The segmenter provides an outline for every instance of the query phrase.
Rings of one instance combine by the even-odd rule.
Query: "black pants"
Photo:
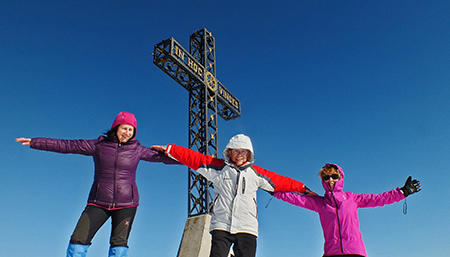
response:
[[[90,206],[88,205],[83,212],[71,237],[70,243],[75,244],[90,245],[93,238],[97,232],[107,220],[111,217],[111,226],[110,247],[122,246],[127,247],[128,240],[134,218],[136,213],[137,207],[121,209],[119,210],[107,210],[94,206]]]
[[[255,257],[256,253],[256,247],[257,243],[256,240],[256,236],[247,233],[243,233],[231,234],[226,231],[216,230],[211,231],[212,239],[210,257],[227,257],[230,250],[231,245],[233,244],[233,250],[235,257]]]

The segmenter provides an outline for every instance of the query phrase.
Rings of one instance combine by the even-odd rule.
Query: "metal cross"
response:
[[[190,51],[188,52],[172,37],[154,46],[153,63],[166,73],[187,90],[189,91],[189,148],[195,148],[198,152],[215,157],[218,157],[218,128],[217,115],[228,121],[239,117],[241,113],[241,107],[239,101],[216,77],[215,38],[205,28],[190,35]],[[192,170],[188,168],[189,174],[188,217],[210,213],[213,204],[210,190],[213,184]]]

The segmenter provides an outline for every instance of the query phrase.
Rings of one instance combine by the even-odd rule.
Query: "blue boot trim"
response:
[[[118,246],[117,247],[113,247],[109,249],[109,253],[108,257],[128,257],[128,251],[129,251],[128,247]]]
[[[67,249],[67,252],[66,257],[86,257],[87,252],[88,248],[91,245],[87,245],[75,244],[69,243],[69,245]]]

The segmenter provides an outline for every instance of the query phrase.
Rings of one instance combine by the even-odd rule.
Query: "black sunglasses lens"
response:
[[[337,174],[333,174],[330,176],[331,175],[327,175],[323,176],[323,180],[326,181],[327,181],[331,178],[333,178],[335,180],[339,179],[339,175]]]

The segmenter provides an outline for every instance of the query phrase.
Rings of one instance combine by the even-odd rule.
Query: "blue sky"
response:
[[[421,180],[423,191],[408,198],[408,214],[402,214],[402,202],[378,208],[361,209],[359,213],[361,230],[370,257],[411,256],[445,256],[448,238],[450,205],[446,195],[446,183],[450,178],[446,163],[450,155],[449,119],[450,79],[450,3],[445,1],[216,1],[45,1],[0,1],[0,107],[2,111],[0,185],[2,200],[0,240],[4,246],[1,256],[63,256],[70,236],[85,205],[93,177],[93,160],[89,157],[36,151],[15,142],[16,137],[48,137],[70,139],[92,139],[107,131],[119,111],[133,112],[138,120],[137,139],[145,146],[173,143],[188,146],[188,92],[152,63],[153,46],[171,36],[188,49],[189,35],[202,28],[211,31],[216,40],[217,77],[242,103],[242,117],[231,121],[219,120],[219,146],[221,151],[232,135],[244,133],[252,138],[258,165],[301,181],[321,195],[324,191],[317,174],[326,162],[338,163],[347,175],[344,190],[359,193],[380,193],[403,185],[408,175]],[[130,238],[130,256],[176,256],[187,216],[187,167],[140,162],[137,179],[142,199]],[[322,256],[323,238],[317,214],[282,202],[261,191],[258,195],[260,229],[257,256]],[[110,227],[108,223],[97,234],[87,256],[107,256]]]

